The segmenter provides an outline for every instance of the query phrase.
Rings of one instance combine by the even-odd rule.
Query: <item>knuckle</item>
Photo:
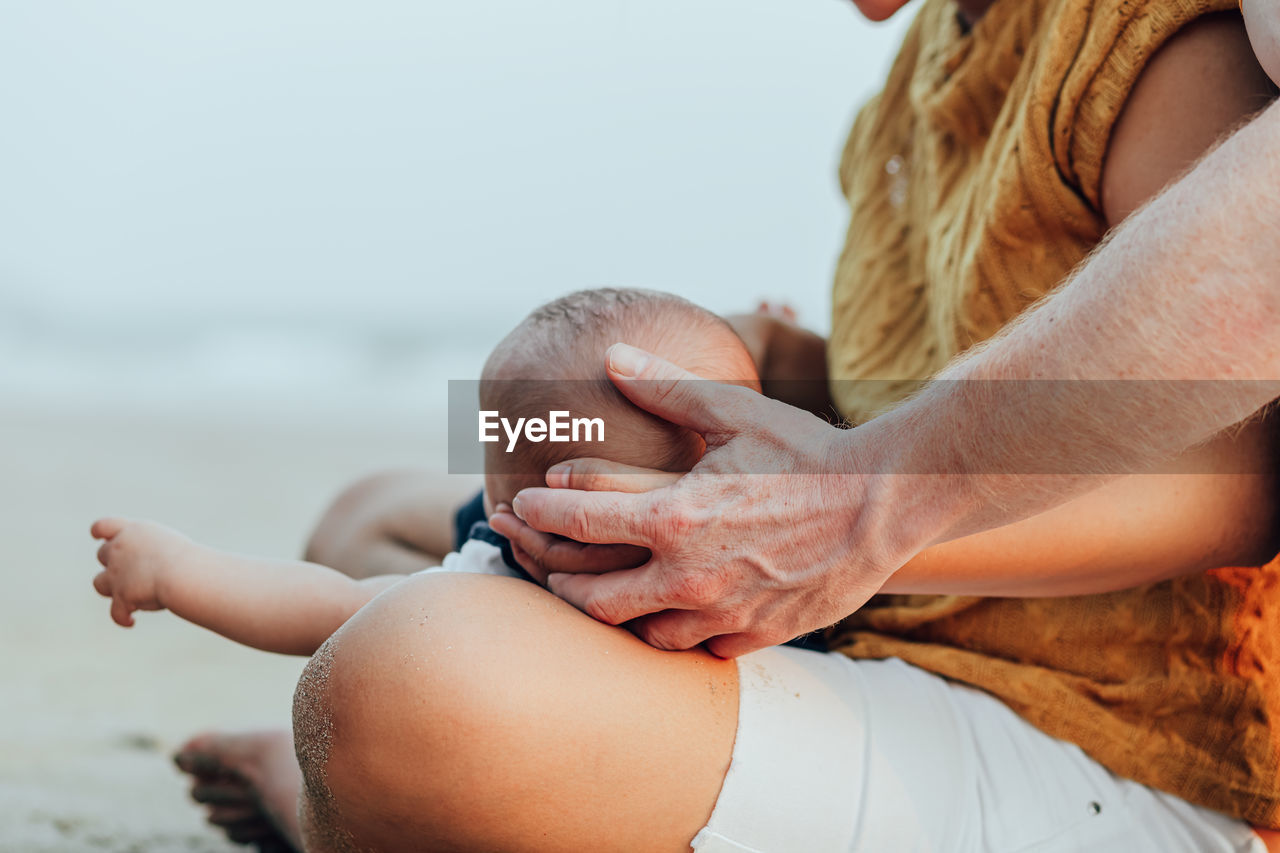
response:
[[[564,570],[571,570],[580,562],[581,546],[567,540],[557,540],[550,545],[540,554],[540,565],[545,572],[556,572]]]
[[[571,509],[566,526],[566,534],[569,538],[579,541],[587,541],[590,524],[590,514],[584,505],[578,504]]]
[[[710,570],[701,570],[682,574],[675,582],[675,594],[681,601],[701,607],[705,607],[718,603],[725,591],[725,582],[721,573]]]
[[[651,625],[641,625],[639,631],[641,638],[648,644],[656,649],[673,651],[680,649],[668,631]]]
[[[520,530],[517,536],[517,543],[529,557],[540,562],[544,556],[549,547],[548,539],[532,528],[526,526]]]
[[[677,511],[673,515],[670,522],[670,535],[675,543],[683,540],[695,531],[698,526],[698,521],[687,508],[678,505]]]
[[[548,548],[544,546],[532,551],[526,549],[524,552],[528,564],[526,568],[530,569],[532,574],[546,574],[551,570],[548,558]]]
[[[681,386],[679,378],[671,376],[653,375],[650,379],[651,387],[653,395],[658,401],[666,401],[673,397],[678,395]]]
[[[679,392],[683,378],[684,371],[660,359],[649,358],[636,377],[643,383],[648,396],[658,402],[666,400]]]
[[[574,461],[571,469],[569,486],[573,489],[587,491],[599,490],[601,482],[608,483],[600,464],[599,460],[589,458]]]
[[[724,634],[710,639],[707,644],[708,650],[717,656],[726,659],[736,658],[754,648],[763,648],[777,643],[766,642],[747,634]]]
[[[676,496],[664,502],[652,504],[649,509],[649,523],[653,539],[662,549],[669,549],[686,540],[698,526],[697,518],[686,501]]]
[[[583,612],[600,622],[611,625],[618,625],[620,620],[616,618],[617,612],[612,602],[595,595],[588,597],[584,603]]]
[[[517,548],[513,549],[513,554],[517,562],[527,573],[536,578],[542,578],[541,582],[545,584],[545,571],[541,565],[530,555],[521,548]]]

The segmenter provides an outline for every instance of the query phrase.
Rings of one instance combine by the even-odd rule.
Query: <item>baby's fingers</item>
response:
[[[131,615],[133,608],[126,603],[121,597],[113,597],[110,612],[111,618],[119,625],[127,628],[134,626],[134,620]]]
[[[93,580],[93,585],[96,591],[101,595],[105,597],[112,597],[112,581],[110,575],[104,571],[98,573]]]
[[[99,519],[92,524],[90,531],[91,535],[97,539],[110,539],[118,534],[124,527],[128,523],[125,519],[110,517]]]

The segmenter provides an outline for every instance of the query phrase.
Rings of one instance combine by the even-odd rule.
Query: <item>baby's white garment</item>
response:
[[[508,566],[503,559],[501,549],[494,545],[479,539],[471,539],[463,543],[460,551],[452,552],[445,557],[441,566],[425,569],[414,574],[418,575],[445,572],[456,572],[514,577],[523,577],[520,573]]]

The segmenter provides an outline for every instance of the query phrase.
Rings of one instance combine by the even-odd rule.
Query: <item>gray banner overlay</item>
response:
[[[964,397],[985,413],[996,412],[1005,423],[1036,424],[1030,444],[991,454],[985,471],[967,464],[964,447],[983,447],[987,437],[967,431],[963,422],[952,425],[960,464],[947,470],[887,470],[855,469],[860,474],[952,474],[959,473],[1027,475],[1092,475],[1148,472],[1119,470],[1104,451],[1093,458],[1058,459],[1053,451],[1063,429],[1088,434],[1104,447],[1109,435],[1135,431],[1157,446],[1165,443],[1146,426],[1166,407],[1211,407],[1226,399],[1265,399],[1280,392],[1280,382],[1256,380],[1054,380],[1002,381],[965,381]],[[663,442],[678,440],[642,415],[605,380],[593,381],[549,380],[450,380],[448,392],[448,472],[458,474],[484,473],[487,453],[492,464],[507,465],[524,460],[540,469],[563,459],[624,453],[629,464],[637,464],[636,452],[660,452]],[[1163,471],[1185,474],[1273,474],[1277,431],[1268,408],[1231,432],[1254,436],[1225,454],[1192,449]],[[902,397],[913,390],[911,383],[862,380],[840,383],[797,381],[767,388],[772,395],[812,400],[815,391],[829,390],[836,399],[884,399],[890,391]],[[794,461],[761,459],[756,474],[834,473],[800,470]],[[820,416],[837,427],[851,428],[832,407]]]

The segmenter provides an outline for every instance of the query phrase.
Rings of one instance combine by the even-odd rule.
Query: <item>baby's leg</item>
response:
[[[401,469],[377,474],[361,479],[344,490],[325,512],[307,544],[306,559],[338,570],[352,577],[360,578],[381,574],[407,574],[439,564],[454,547],[454,515],[458,508],[480,488],[480,478],[444,474],[412,469]]]

